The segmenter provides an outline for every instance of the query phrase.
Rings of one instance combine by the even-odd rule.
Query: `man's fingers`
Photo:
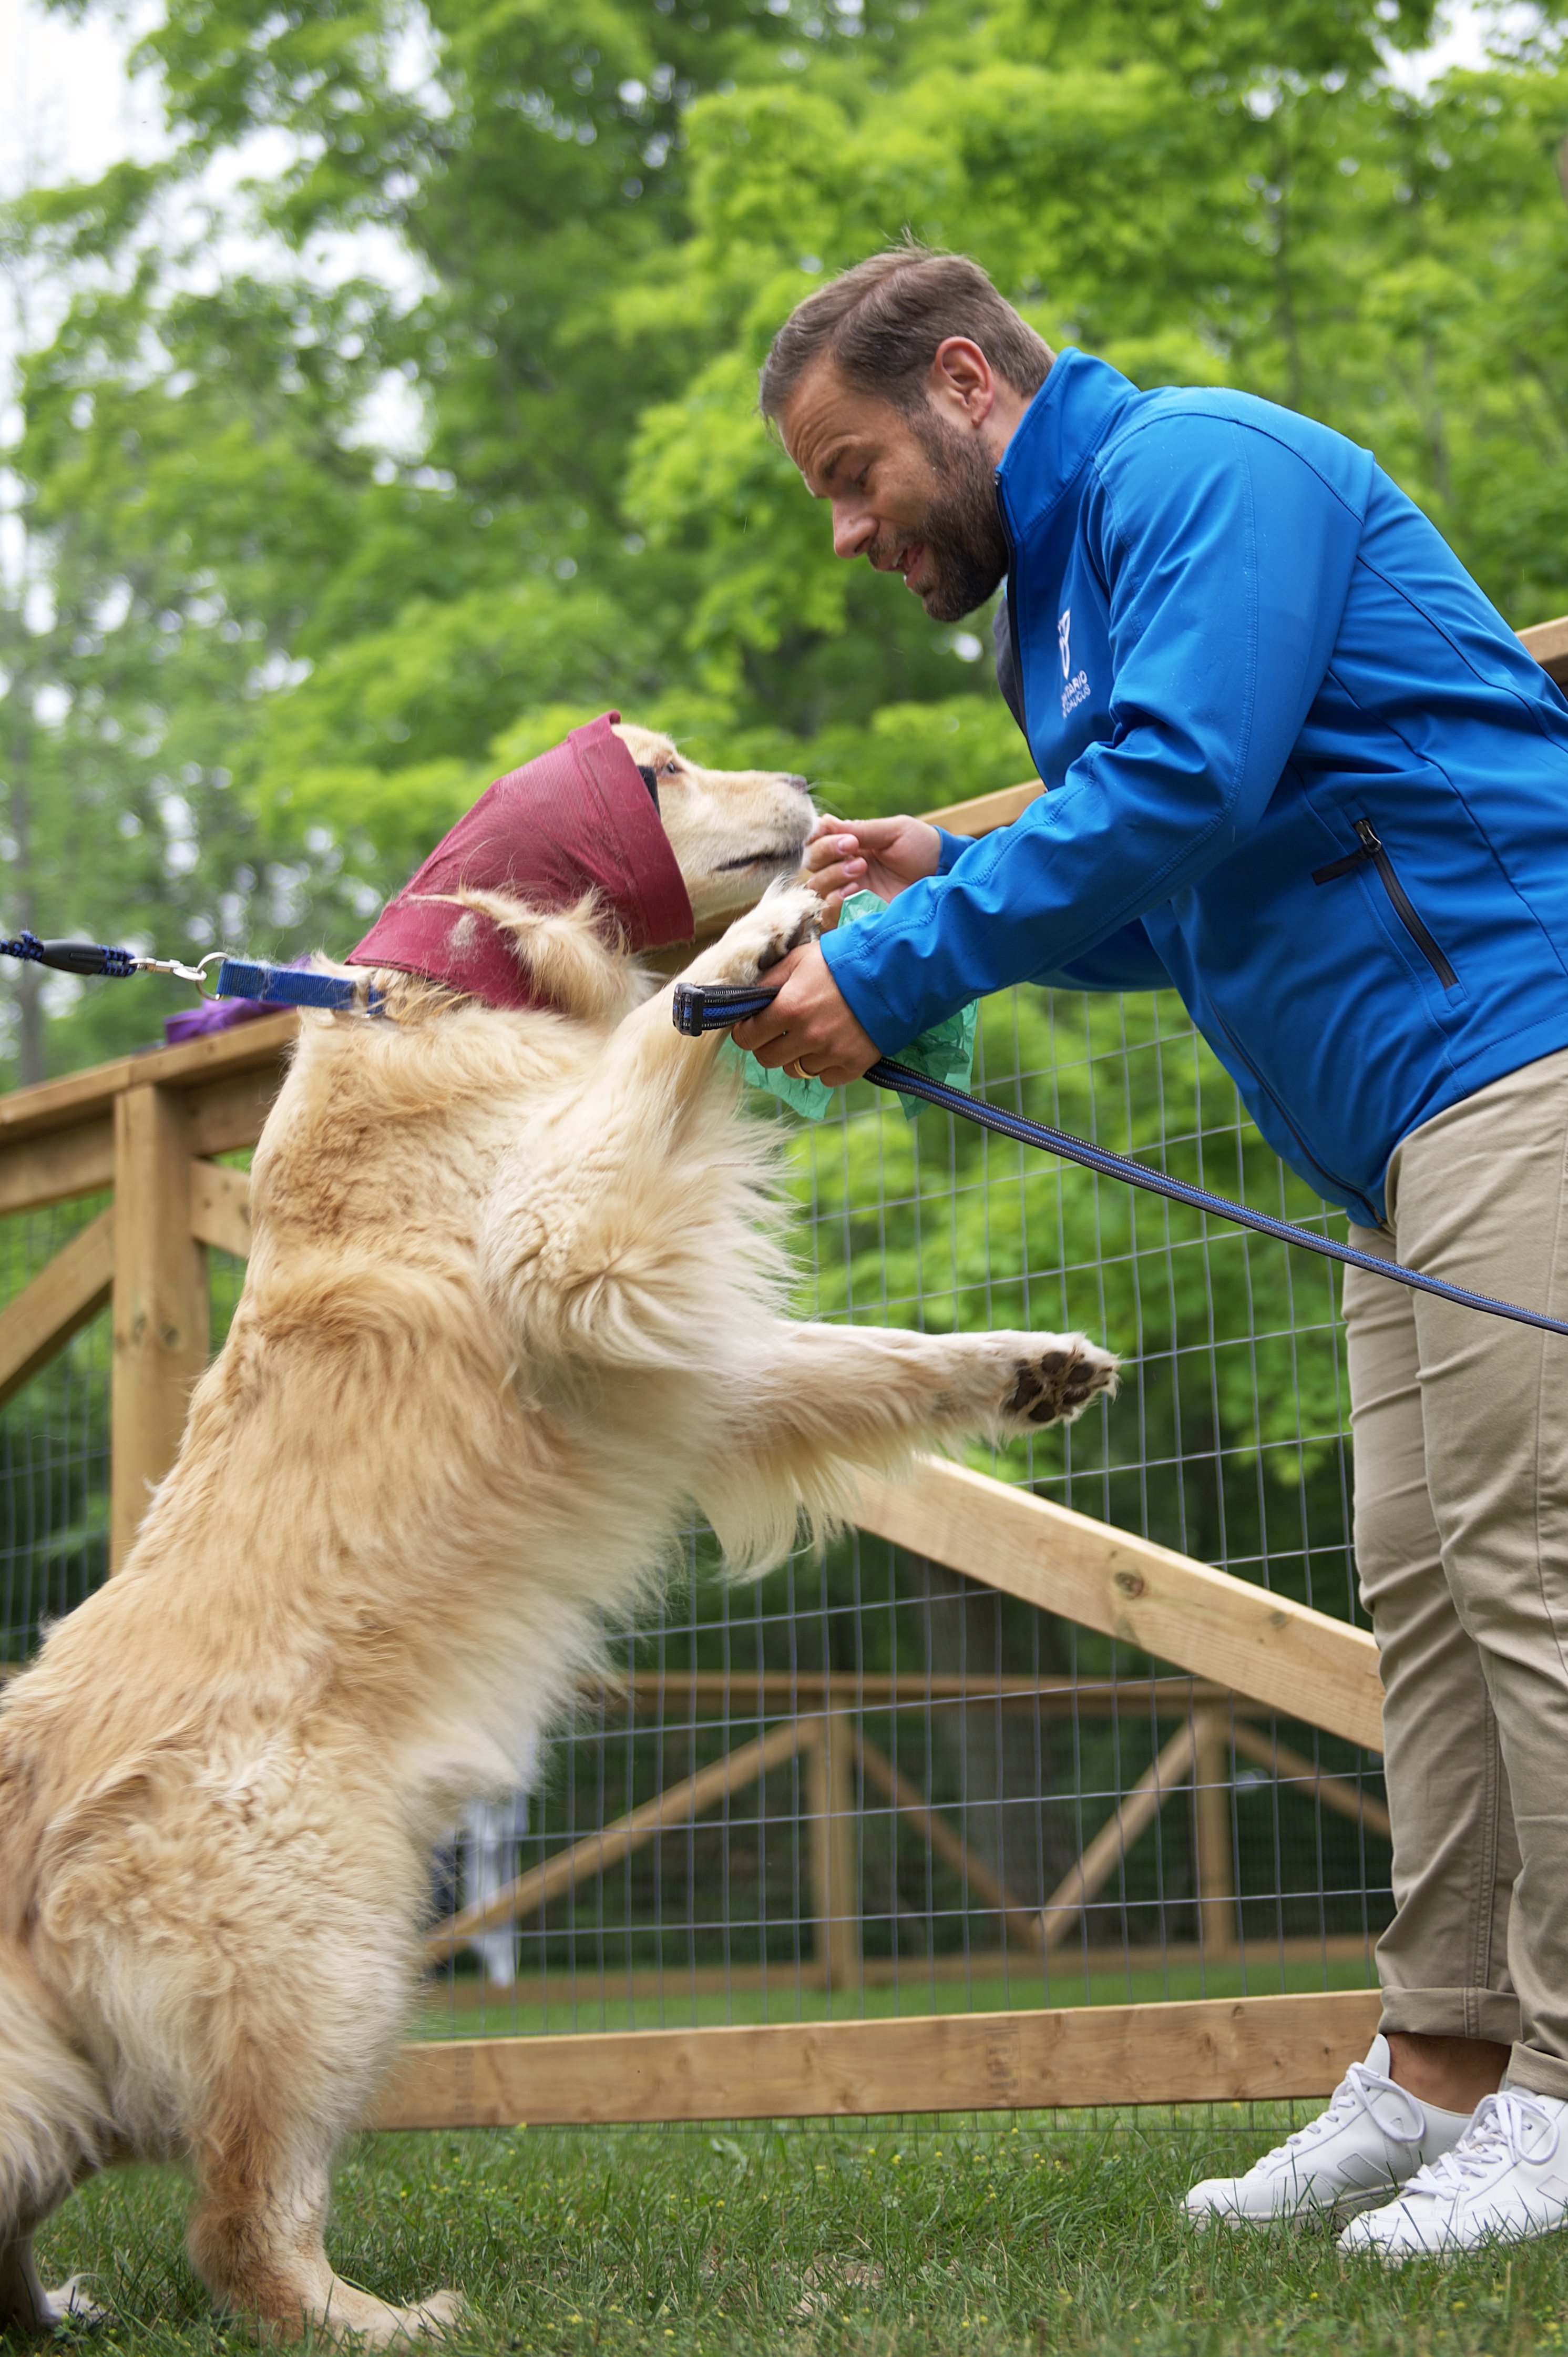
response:
[[[769,1007],[733,1027],[730,1035],[735,1043],[743,1049],[757,1055],[764,1062],[782,1060],[783,1049],[778,1058],[770,1060],[766,1051],[776,1042],[783,1043],[788,1036],[788,1026],[773,1006]]]
[[[735,1044],[755,1055],[766,1070],[793,1064],[837,1087],[858,1076],[875,1060],[878,1051],[847,1008],[816,943],[796,950],[766,977],[782,985],[772,1006],[732,1028]]]
[[[820,898],[825,900],[835,896],[840,902],[847,893],[865,888],[867,879],[867,866],[864,860],[855,860],[836,865],[822,871],[809,875],[806,880]]]
[[[742,1037],[741,1032],[752,1026],[737,1027],[731,1036],[736,1045],[751,1053],[761,1066],[769,1070],[778,1069],[795,1060],[792,1046],[787,1034],[778,1033],[759,1043]]]
[[[806,854],[809,864],[813,852],[825,845],[840,845],[854,853],[874,854],[891,845],[911,823],[907,817],[847,820],[823,816],[818,819],[808,835]]]
[[[854,835],[833,831],[808,840],[803,857],[803,866],[807,880],[822,899],[863,888],[868,868]]]
[[[814,874],[826,867],[860,858],[860,845],[854,836],[842,834],[834,834],[813,840],[809,840],[804,851],[803,865],[807,872]]]

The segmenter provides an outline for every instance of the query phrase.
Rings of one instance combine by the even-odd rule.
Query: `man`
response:
[[[834,933],[788,960],[774,1006],[735,1034],[763,1060],[843,1084],[966,1000],[1022,980],[1092,988],[1176,987],[1271,1144],[1353,1222],[1352,1242],[1474,1289],[1568,1314],[1568,707],[1417,510],[1360,450],[1327,429],[1249,396],[1192,389],[1143,393],[1094,358],[1050,351],[970,262],[907,246],[872,258],[806,300],[781,328],[762,374],[761,402],[813,496],[831,501],[836,553],[899,573],[935,619],[954,620],[1008,582],[998,675],[1048,791],[1010,828],[970,845],[911,819],[820,825],[809,855],[825,896],[867,883],[895,901],[882,922]],[[1355,1449],[1357,1566],[1381,1654],[1396,1917],[1379,1944],[1382,2026],[1323,2115],[1243,2177],[1194,2187],[1187,2214],[1252,2222],[1328,2211],[1349,2221],[1341,2246],[1392,2258],[1554,2230],[1568,2218],[1568,1345],[1350,1270],[1345,1283]]]

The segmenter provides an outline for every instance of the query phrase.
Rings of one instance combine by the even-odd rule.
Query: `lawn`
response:
[[[1343,2268],[1328,2236],[1187,2233],[1173,2215],[1176,2198],[1195,2176],[1236,2169],[1291,2124],[1287,2114],[1235,2106],[1215,2111],[791,2129],[483,2132],[363,2137],[339,2169],[331,2247],[341,2272],[398,2302],[443,2282],[464,2287],[472,2311],[452,2346],[478,2357],[812,2357],[812,2352],[1071,2352],[1372,2357],[1563,2349],[1568,2238],[1444,2266]],[[175,2172],[129,2171],[99,2179],[40,2238],[48,2277],[85,2268],[117,2319],[92,2338],[104,2357],[214,2357],[243,2341],[213,2323],[181,2255],[187,2189]]]

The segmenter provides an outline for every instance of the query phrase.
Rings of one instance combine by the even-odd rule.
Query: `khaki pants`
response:
[[[1568,1340],[1477,1313],[1348,1268],[1344,1284],[1354,1436],[1356,1554],[1362,1594],[1379,1645],[1385,1687],[1385,1744],[1397,1915],[1377,1947],[1385,2029],[1511,2041],[1513,2084],[1568,2097]],[[1529,1065],[1432,1120],[1403,1141],[1391,1161],[1385,1227],[1350,1230],[1355,1245],[1476,1290],[1568,1318],[1568,1050]]]

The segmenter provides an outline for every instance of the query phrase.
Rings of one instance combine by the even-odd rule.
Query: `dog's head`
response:
[[[634,726],[619,724],[614,729],[645,775],[689,894],[699,934],[754,904],[770,883],[798,871],[806,837],[816,816],[805,779],[791,774],[757,770],[729,772],[703,768],[683,756],[668,737]]]
[[[716,772],[687,760],[668,738],[606,715],[493,783],[435,849],[352,952],[353,963],[399,973],[501,1009],[544,1006],[603,1011],[630,985],[609,978],[620,948],[662,952],[718,929],[755,905],[771,882],[795,874],[815,813],[802,780],[778,772]]]

